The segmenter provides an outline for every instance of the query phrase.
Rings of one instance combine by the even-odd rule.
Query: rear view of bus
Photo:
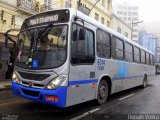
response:
[[[66,107],[66,99],[68,80],[68,65],[69,59],[67,51],[68,47],[68,35],[69,23],[70,15],[69,10],[65,9],[63,10],[49,11],[45,13],[41,13],[37,15],[33,16],[29,18],[24,21],[19,35],[19,39],[17,45],[17,56],[15,64],[15,70],[13,76],[13,80],[12,85],[13,93],[21,97],[36,101],[43,103],[46,103],[61,107]]]

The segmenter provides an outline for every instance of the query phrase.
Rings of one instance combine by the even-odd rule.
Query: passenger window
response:
[[[95,59],[94,44],[94,33],[92,31],[85,28],[84,27],[77,24],[73,24],[72,33],[71,50],[71,63],[74,64],[89,64],[93,63]]]
[[[134,61],[138,63],[140,63],[140,49],[136,47],[134,47]]]
[[[131,45],[127,43],[125,43],[125,60],[131,62],[133,62],[133,49],[132,45]]]
[[[144,63],[145,65],[146,61],[146,56],[144,51],[142,49],[141,51],[141,63]]]
[[[110,48],[111,50],[110,45],[110,35],[109,34],[104,32],[105,31],[99,30],[97,30],[97,56],[103,58],[110,58],[111,54],[110,53]]]
[[[118,38],[117,38],[113,36],[112,39],[112,43],[111,41],[112,45],[112,51],[111,49],[112,53],[112,57],[115,59],[123,60],[124,58],[124,50],[123,41]]]

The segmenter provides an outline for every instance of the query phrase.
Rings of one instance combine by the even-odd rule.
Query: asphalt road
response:
[[[153,80],[151,81],[146,89],[142,89],[141,87],[138,87],[125,91],[112,95],[109,101],[104,105],[99,105],[101,106],[95,105],[94,101],[87,102],[64,109],[61,109],[53,106],[42,104],[28,100],[17,97],[13,95],[11,90],[1,91],[0,92],[0,119],[4,120],[8,119],[9,120],[42,120],[68,120],[66,119],[75,120],[79,119],[82,120],[130,120],[128,119],[134,120],[132,119],[136,116],[133,116],[138,114],[141,119],[146,115],[145,118],[147,117],[151,119],[156,118],[158,120],[160,120],[160,76],[158,76]]]

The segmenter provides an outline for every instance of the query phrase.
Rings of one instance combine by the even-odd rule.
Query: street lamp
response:
[[[133,24],[138,24],[144,22],[142,21],[133,22],[133,21],[132,19],[131,28],[131,41],[132,39],[133,28]]]

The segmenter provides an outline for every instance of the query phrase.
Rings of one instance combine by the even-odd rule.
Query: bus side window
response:
[[[111,49],[112,53],[112,58],[119,60],[123,60],[124,58],[124,42],[120,39],[114,36],[112,36],[111,47],[112,45],[112,51]]]
[[[104,31],[100,29],[97,29],[97,56],[103,58],[110,58],[111,56],[111,51],[110,53],[111,48],[110,43],[110,35]]]

